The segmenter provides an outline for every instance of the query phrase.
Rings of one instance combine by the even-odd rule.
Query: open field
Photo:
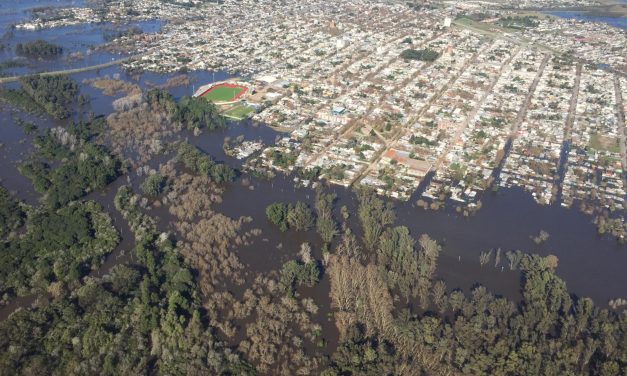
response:
[[[250,113],[254,111],[255,110],[251,107],[246,105],[240,104],[236,104],[224,112],[223,115],[228,118],[232,118],[237,120],[241,120],[246,118]]]
[[[608,151],[614,153],[619,153],[620,151],[619,140],[615,138],[602,135],[598,134],[592,134],[590,140],[589,146],[593,149],[601,151]]]

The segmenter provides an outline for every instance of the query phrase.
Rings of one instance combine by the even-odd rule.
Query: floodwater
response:
[[[598,236],[591,217],[559,206],[538,206],[529,194],[516,188],[487,194],[482,199],[483,207],[473,216],[467,218],[455,212],[453,204],[440,211],[426,211],[413,205],[420,196],[418,191],[408,202],[394,201],[397,215],[396,225],[407,226],[416,240],[424,232],[442,244],[436,277],[445,280],[449,290],[458,289],[468,291],[477,284],[485,285],[492,292],[516,301],[520,299],[519,273],[508,269],[504,252],[517,249],[542,255],[555,254],[560,261],[556,273],[565,280],[571,293],[592,298],[598,305],[606,306],[609,299],[627,296],[627,274],[623,272],[627,261],[627,247],[606,236]],[[248,246],[235,250],[244,264],[252,271],[263,272],[280,269],[283,263],[296,257],[302,243],[310,243],[317,259],[322,260],[321,242],[315,231],[282,233],[266,220],[265,207],[275,201],[289,202],[304,201],[313,207],[316,191],[311,188],[295,188],[292,176],[279,175],[271,180],[262,180],[243,174],[233,183],[226,187],[222,202],[213,209],[231,217],[250,216],[254,220],[243,229],[259,228],[263,232]],[[0,159],[4,168],[0,169],[0,181],[5,187],[30,204],[36,204],[39,198],[28,180],[19,174],[15,166],[32,151],[32,135],[28,135],[14,122],[16,117],[36,123],[41,131],[45,128],[66,123],[25,114],[11,110],[5,106],[0,108]],[[230,123],[226,130],[205,131],[198,137],[185,130],[180,136],[221,161],[239,168],[242,162],[224,154],[222,146],[225,137],[244,136],[246,140],[259,140],[269,145],[282,135],[263,125],[245,121]],[[111,102],[122,95],[107,97],[97,90],[81,82],[85,79],[118,75],[123,79],[136,83],[143,89],[164,83],[175,75],[148,73],[129,76],[116,66],[100,70],[71,75],[81,85],[81,93],[89,95],[90,103],[76,112],[75,120],[92,111],[97,115],[108,115],[112,110]],[[119,245],[92,276],[103,276],[116,264],[130,261],[134,240],[127,223],[113,207],[113,198],[118,187],[128,181],[125,175],[102,191],[90,193],[85,199],[98,201],[110,215],[122,238]],[[328,342],[327,350],[332,351],[337,343],[337,332],[330,316],[329,285],[328,277],[324,273],[321,283],[314,288],[298,290],[300,295],[314,299],[319,308],[316,318],[323,328],[324,337]],[[353,191],[333,185],[325,189],[336,192],[335,219],[341,222],[340,207],[346,205],[351,214],[349,225],[357,237],[361,236],[357,215],[357,202]],[[223,72],[193,72],[188,75],[191,84],[167,89],[176,98],[192,94],[195,88],[206,83],[231,77]],[[0,310],[0,321],[16,308],[30,305],[37,297],[16,298]],[[479,263],[480,252],[502,249],[501,263],[495,266],[494,261],[482,267]],[[159,228],[165,231],[172,229],[166,208],[153,208],[147,212],[159,218]],[[550,236],[544,244],[536,245],[531,238],[541,231],[547,231]],[[149,165],[156,167],[171,156],[157,156]],[[90,42],[78,41],[74,49],[87,49]],[[135,187],[141,180],[133,171],[129,177]],[[102,32],[87,27],[94,38]],[[80,34],[80,28],[71,32]],[[47,36],[56,34],[44,31]]]
[[[31,18],[33,8],[48,7],[62,8],[65,7],[82,7],[86,5],[86,0],[20,0],[11,2],[10,7],[3,4],[3,5],[0,9],[0,32],[6,32],[13,24],[27,20]]]
[[[152,20],[115,24],[109,22],[75,25],[37,30],[29,30],[15,29],[12,25],[32,18],[32,9],[38,7],[81,7],[86,6],[85,1],[60,0],[56,1],[48,0],[44,1],[29,0],[23,1],[9,9],[0,8],[0,43],[5,46],[0,51],[0,62],[17,62],[18,66],[6,67],[0,70],[0,75],[8,76],[84,67],[99,64],[118,59],[122,56],[94,49],[105,43],[105,34],[136,27],[146,33],[155,33],[160,31],[162,22],[158,20]],[[34,41],[40,39],[63,47],[63,55],[48,59],[37,59],[15,55],[15,48],[18,43],[25,43]]]
[[[551,11],[545,13],[562,18],[568,19],[572,19],[582,21],[592,22],[605,23],[611,26],[627,30],[627,17],[615,17],[601,16],[591,15],[581,11]]]
[[[475,216],[465,217],[455,212],[452,207],[439,211],[427,211],[412,204],[418,197],[406,202],[394,201],[397,215],[396,225],[407,226],[416,240],[423,232],[437,240],[443,247],[436,276],[445,280],[449,289],[459,288],[466,289],[476,284],[482,284],[496,294],[518,299],[519,295],[518,273],[508,270],[505,251],[518,250],[543,255],[554,254],[559,258],[558,275],[564,279],[572,293],[593,298],[598,305],[606,305],[607,300],[626,295],[627,277],[623,267],[627,261],[627,248],[608,236],[597,236],[591,217],[559,206],[538,206],[525,191],[513,189],[488,194],[483,200],[483,207]],[[250,216],[255,220],[247,226],[260,229],[264,232],[254,244],[240,251],[241,260],[252,268],[263,271],[277,269],[284,262],[294,257],[303,242],[312,243],[316,257],[321,257],[319,241],[312,229],[309,233],[279,232],[265,217],[265,206],[277,201],[288,202],[305,201],[312,207],[316,192],[309,188],[295,188],[290,178],[281,176],[269,181],[260,181],[249,177],[254,190],[240,184],[235,184],[227,189],[217,210],[231,217]],[[350,226],[355,234],[359,234],[356,197],[352,192],[341,187],[333,186],[328,188],[337,194],[336,208],[346,205],[351,215]],[[501,263],[496,267],[492,263],[481,267],[479,263],[480,252],[502,249]],[[531,238],[546,230],[550,236],[545,243],[538,245]],[[337,211],[336,220],[341,218]]]

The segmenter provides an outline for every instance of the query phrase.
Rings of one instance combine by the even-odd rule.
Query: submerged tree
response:
[[[312,259],[307,262],[303,261],[299,262],[295,260],[291,260],[285,263],[281,269],[280,284],[290,296],[294,296],[294,290],[302,285],[309,287],[312,287],[319,282],[320,274],[320,270],[318,264],[315,260]]]
[[[316,230],[321,237],[324,243],[330,243],[335,235],[338,233],[337,224],[333,218],[332,214],[333,204],[336,198],[336,195],[332,193],[325,193],[320,190],[316,192],[315,207],[317,216],[316,223]]]
[[[419,238],[420,251],[419,252],[419,276],[417,290],[421,306],[425,310],[429,304],[429,292],[431,288],[431,283],[436,271],[438,258],[441,248],[434,239],[431,239],[428,235],[424,234]]]
[[[509,266],[512,271],[517,269],[519,264],[522,259],[524,254],[521,251],[517,250],[515,251],[510,251],[506,252],[506,258],[507,258],[509,262]]]
[[[414,248],[415,240],[410,236],[408,228],[402,226],[392,228],[388,228],[381,236],[377,253],[377,262],[387,282],[391,289],[398,288],[401,294],[409,301],[409,298],[416,296],[420,274],[418,255]]]
[[[361,188],[357,193],[359,201],[358,214],[364,233],[364,242],[368,250],[374,250],[381,235],[385,227],[393,223],[395,219],[395,214],[391,203],[386,203],[382,200],[378,198],[373,190],[366,188]]]
[[[303,202],[299,201],[294,205],[290,205],[288,209],[287,219],[289,226],[299,231],[306,231],[313,227],[314,223],[314,218],[312,213],[308,205]]]
[[[266,209],[266,215],[269,221],[276,225],[280,230],[280,231],[284,232],[288,230],[288,218],[287,220],[288,212],[288,205],[278,202],[276,202],[269,205]]]
[[[490,261],[492,253],[492,250],[487,251],[481,252],[479,259],[480,265],[482,266],[486,264]]]
[[[166,179],[159,174],[154,174],[149,176],[144,180],[140,186],[140,190],[146,195],[151,196],[157,196],[162,193],[165,187]]]

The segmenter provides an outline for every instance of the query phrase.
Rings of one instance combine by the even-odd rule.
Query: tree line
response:
[[[22,90],[29,96],[50,115],[57,119],[64,119],[69,117],[72,113],[72,105],[78,100],[79,88],[77,83],[70,78],[64,75],[45,76],[37,75],[21,77],[19,81]]]
[[[447,289],[445,282],[437,279],[437,261],[441,248],[436,242],[423,234],[416,243],[406,227],[393,227],[393,209],[368,189],[358,192],[359,204],[358,213],[362,226],[365,249],[361,249],[350,232],[345,232],[334,253],[329,257],[326,268],[331,284],[331,301],[341,341],[323,375],[478,375],[587,375],[618,376],[627,370],[625,333],[627,329],[627,315],[596,307],[590,299],[570,296],[563,281],[555,275],[555,259],[518,252],[506,253],[511,268],[520,270],[522,302],[517,302],[493,295],[481,286],[477,286],[467,295],[461,291]],[[408,304],[398,306],[399,295]]]
[[[18,169],[21,173],[32,181],[34,189],[38,192],[44,194],[44,201],[55,209],[83,196],[88,192],[105,187],[121,174],[121,162],[103,146],[88,141],[80,137],[91,137],[90,132],[84,130],[94,125],[90,123],[80,123],[67,129],[58,127],[47,130],[43,135],[36,137],[35,142],[36,150],[29,156],[27,160],[19,165]]]
[[[63,48],[59,46],[44,40],[39,39],[31,42],[21,43],[17,43],[15,53],[19,55],[37,58],[49,58],[57,56],[63,53]]]
[[[0,325],[0,374],[98,374],[107,375],[130,374],[186,374],[253,375],[255,370],[237,354],[225,348],[203,322],[196,282],[191,272],[182,260],[172,239],[159,235],[153,220],[140,211],[130,187],[126,186],[119,190],[115,200],[116,208],[121,211],[133,229],[136,241],[134,248],[129,250],[133,255],[133,263],[116,265],[104,278],[84,280],[70,292],[62,289],[50,303],[33,310],[20,310]]]

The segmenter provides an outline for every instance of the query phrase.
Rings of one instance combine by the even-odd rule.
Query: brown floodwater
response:
[[[555,254],[560,261],[556,273],[566,281],[569,291],[574,295],[591,297],[599,306],[606,306],[609,299],[627,296],[627,273],[623,273],[627,260],[627,246],[618,244],[612,237],[597,235],[592,218],[573,209],[565,209],[558,205],[539,207],[523,189],[509,189],[487,194],[482,198],[483,207],[473,216],[465,217],[455,212],[452,202],[440,211],[427,211],[414,205],[420,194],[420,188],[408,202],[392,201],[396,208],[397,219],[395,225],[407,226],[416,240],[424,232],[442,244],[436,278],[446,281],[448,290],[459,289],[467,292],[477,285],[482,285],[492,292],[516,301],[520,300],[519,273],[508,269],[504,252],[518,249],[528,253]],[[302,243],[310,243],[315,259],[322,260],[322,244],[315,230],[304,232],[280,231],[266,219],[265,208],[271,203],[304,201],[313,208],[315,190],[311,188],[296,188],[292,176],[279,175],[271,180],[261,180],[243,173],[234,183],[226,185],[222,203],[215,205],[214,209],[230,217],[251,216],[253,221],[244,225],[243,231],[259,228],[262,234],[253,238],[250,245],[234,250],[249,271],[247,285],[227,287],[238,296],[251,283],[254,272],[267,272],[280,269],[284,262],[296,258]],[[18,197],[30,204],[36,204],[39,198],[28,180],[19,174],[15,166],[32,151],[32,136],[27,135],[13,120],[14,116],[35,122],[41,130],[60,123],[21,113],[2,107],[0,111],[0,160],[0,182]],[[83,198],[99,202],[111,217],[121,236],[120,243],[91,276],[104,276],[114,265],[131,261],[134,240],[128,224],[113,207],[113,198],[118,187],[129,182],[136,188],[143,178],[132,172],[127,176],[121,177],[102,191],[92,193]],[[184,131],[180,136],[221,161],[239,168],[242,162],[223,154],[222,146],[224,138],[242,135],[248,140],[260,140],[268,145],[273,143],[278,134],[266,126],[246,121],[230,123],[228,129],[202,133],[199,137]],[[338,337],[331,311],[329,295],[330,287],[327,275],[323,273],[321,282],[313,288],[298,289],[299,296],[313,298],[319,310],[313,319],[322,326],[323,338],[328,342],[321,352],[328,355],[336,348]],[[359,239],[362,234],[358,224],[356,195],[350,190],[336,185],[325,189],[336,193],[335,220],[341,222],[340,207],[345,205],[350,212],[349,226]],[[79,82],[86,78],[121,73],[123,78],[137,83],[144,89],[149,82],[162,84],[173,75],[148,74],[133,78],[120,72],[117,66],[100,71],[84,73],[72,76]],[[83,116],[90,111],[106,115],[112,111],[111,101],[118,97],[105,97],[97,90],[81,84],[81,91],[91,97],[91,103],[74,116]],[[38,299],[45,303],[47,296],[17,297],[0,309],[0,321],[19,307],[28,307]],[[164,207],[145,210],[155,217],[160,231],[172,231],[172,218]],[[479,263],[480,252],[502,248],[502,262],[497,266],[492,262],[482,267]],[[194,86],[210,81],[213,76],[209,71],[189,75]],[[172,154],[156,156],[149,164],[154,169],[171,158]],[[190,87],[176,87],[168,90],[176,97],[190,94]],[[548,241],[538,245],[532,240],[541,230],[550,234]],[[241,183],[245,177],[251,185]],[[219,79],[228,77],[221,72]]]

